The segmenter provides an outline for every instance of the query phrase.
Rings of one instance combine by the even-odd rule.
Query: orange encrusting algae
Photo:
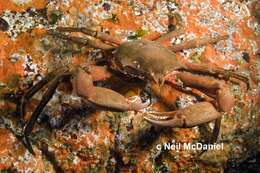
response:
[[[13,75],[17,75],[22,76],[24,75],[24,70],[23,66],[24,60],[20,59],[16,62],[11,62],[10,57],[10,56],[15,53],[27,54],[31,56],[32,56],[34,61],[40,64],[42,60],[38,61],[42,56],[42,55],[39,51],[35,49],[36,47],[35,43],[36,44],[45,33],[45,31],[41,29],[35,29],[30,33],[23,33],[14,41],[9,38],[5,33],[1,32],[0,33],[0,55],[1,53],[0,60],[0,80],[4,82],[7,82],[9,77]]]
[[[0,42],[3,44],[0,44],[0,80],[4,82],[7,82],[10,76],[15,75],[13,74],[18,74],[22,75],[23,74],[22,61],[19,61],[15,63],[13,63],[8,59],[9,55],[9,53],[6,49],[6,47],[10,46],[12,41],[3,33],[0,32],[0,37],[2,38]],[[15,49],[17,48],[16,46]]]
[[[6,10],[14,11],[19,12],[21,12],[27,10],[27,9],[32,7],[38,9],[42,9],[46,7],[48,0],[28,0],[28,1],[21,4],[17,3],[14,3],[19,1],[17,0],[1,0],[0,3],[0,14],[1,14]]]
[[[180,9],[184,15],[183,22],[183,30],[185,30],[185,35],[193,34],[194,37],[198,38],[211,35],[213,31],[220,35],[229,34],[229,40],[232,44],[232,50],[222,51],[218,51],[217,47],[225,47],[230,46],[226,41],[222,41],[216,45],[207,45],[203,47],[200,61],[213,64],[222,67],[229,65],[245,68],[247,63],[241,64],[234,58],[235,52],[246,51],[250,56],[250,58],[255,59],[254,42],[259,50],[260,45],[260,36],[255,34],[253,30],[248,25],[252,17],[246,17],[239,20],[234,11],[224,9],[223,4],[217,0],[202,1],[204,0],[177,0]],[[55,138],[58,142],[54,150],[56,158],[67,172],[83,172],[84,167],[90,167],[96,164],[100,164],[97,157],[104,156],[104,150],[112,150],[115,144],[115,134],[107,121],[101,120],[102,112],[98,112],[87,116],[86,121],[93,126],[94,130],[78,135],[63,136],[62,129],[54,130]],[[31,55],[34,62],[43,70],[47,71],[43,65],[45,55],[41,52],[35,49],[40,39],[46,34],[44,29],[33,29],[31,33],[24,33],[18,36],[16,40],[12,41],[4,32],[0,32],[0,81],[7,82],[12,75],[24,76],[23,65],[23,60],[19,60],[14,63],[10,61],[10,56],[20,50],[25,54]],[[118,8],[113,9],[112,13],[116,14],[117,21],[103,19],[86,12],[86,8],[100,2],[99,0],[90,1],[80,0],[74,0],[69,2],[69,6],[61,4],[60,8],[64,15],[71,14],[76,20],[79,14],[83,14],[92,19],[97,19],[102,27],[109,30],[111,35],[116,35],[123,38],[128,31],[135,31],[143,27],[142,20],[148,20],[148,13],[140,16],[135,16],[133,12],[133,8],[128,5],[126,1],[116,1],[112,3],[118,3]],[[188,151],[174,152],[176,151],[170,151],[175,160],[170,162],[170,171],[175,172],[180,171],[189,165],[193,165],[198,163],[191,155]],[[137,163],[134,167],[139,172],[152,172],[154,164],[151,160],[151,147],[155,146],[151,142],[151,145],[140,151],[139,149],[135,157]],[[156,142],[161,141],[172,140],[172,135],[177,142],[191,142],[198,137],[194,129],[174,129],[165,138],[161,133]],[[34,7],[40,9],[45,7],[47,0],[35,0],[20,6],[16,5],[10,0],[6,1],[0,1],[0,15],[4,10],[23,11],[29,7]],[[207,25],[198,23],[200,18],[201,6],[205,2],[210,4],[211,8],[207,12],[203,9],[206,15],[214,11],[218,12],[224,17],[228,20],[216,20],[213,25]],[[105,70],[107,69],[91,66],[91,73],[95,74],[94,79],[107,79],[111,74]],[[82,149],[92,149],[93,147],[96,153],[88,153],[78,154],[74,163],[68,160],[72,152],[77,152]],[[182,93],[169,93],[166,89],[163,93],[167,103],[171,103]],[[70,62],[76,65],[80,65],[85,64],[86,57],[73,55]],[[154,12],[157,1],[140,0],[139,2],[151,9],[151,13]],[[153,39],[158,37],[161,33],[145,28],[149,31],[142,37],[148,39]],[[237,28],[234,32],[228,33],[230,25],[227,21],[237,21],[234,26]],[[167,109],[159,101],[152,107],[161,111]],[[192,57],[186,57],[181,53],[177,53],[177,60],[184,61]],[[24,171],[28,167],[33,167],[32,162],[27,165],[21,163],[17,165]],[[200,162],[200,168],[204,170],[210,169],[211,166]],[[0,170],[9,169],[11,165],[0,163]],[[0,147],[0,156],[4,155],[8,149]],[[158,23],[166,27],[167,23],[167,17]],[[260,102],[259,92],[255,102],[258,106]],[[75,25],[74,20],[66,25]],[[171,44],[169,39],[163,44]],[[233,127],[231,123],[224,125]],[[1,133],[1,138],[6,139]],[[194,7],[191,10],[191,3]],[[96,12],[101,13],[102,9]],[[33,110],[28,106],[28,110]],[[40,163],[38,167],[43,167]],[[64,146],[70,146],[65,149]],[[124,172],[130,172],[130,169]],[[51,59],[52,57],[45,57]],[[208,172],[215,172],[211,170]]]

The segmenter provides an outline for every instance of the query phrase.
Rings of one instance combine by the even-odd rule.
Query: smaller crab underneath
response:
[[[213,133],[212,142],[216,140],[220,124],[221,111],[229,112],[234,104],[234,97],[230,91],[228,83],[231,82],[242,85],[246,84],[248,87],[248,79],[240,75],[217,67],[210,66],[207,64],[191,64],[180,62],[176,57],[174,51],[178,51],[220,41],[227,38],[227,36],[220,36],[211,38],[197,39],[186,42],[179,45],[169,46],[164,46],[159,43],[183,32],[173,31],[168,33],[153,41],[145,40],[142,39],[129,42],[124,42],[118,38],[102,32],[89,28],[60,27],[55,31],[49,31],[49,34],[59,38],[67,40],[83,45],[105,50],[111,70],[118,72],[130,78],[137,78],[152,84],[152,91],[161,98],[164,92],[173,91],[179,91],[195,95],[201,102],[176,111],[166,112],[144,112],[144,118],[149,122],[155,125],[173,127],[192,127],[212,121],[217,119]],[[25,115],[25,104],[37,91],[50,82],[48,89],[26,125],[24,129],[24,142],[28,149],[33,153],[31,145],[28,138],[38,117],[43,110],[45,106],[52,97],[59,83],[66,81],[72,82],[73,93],[81,98],[85,101],[94,104],[97,108],[120,111],[140,110],[151,104],[147,102],[144,103],[138,100],[133,102],[126,98],[122,95],[110,89],[94,86],[93,81],[97,80],[95,76],[88,70],[88,66],[84,67],[77,67],[70,70],[67,68],[51,73],[25,93],[19,107],[21,115]],[[176,73],[176,80],[181,81],[181,84],[177,82],[171,84],[170,88],[164,76],[172,72]],[[83,38],[71,36],[61,33],[64,32],[80,32],[88,35],[89,37]],[[190,89],[185,88],[190,86]]]

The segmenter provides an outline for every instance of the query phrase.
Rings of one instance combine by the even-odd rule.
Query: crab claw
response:
[[[169,112],[151,112],[147,114],[144,118],[149,122],[155,125],[161,126],[172,127],[179,127],[181,128],[192,127],[205,123],[212,121],[220,117],[221,115],[210,102],[201,102],[190,106],[186,108],[175,111]]]
[[[131,110],[140,110],[146,108],[151,104],[151,100],[149,100],[149,99],[144,102],[143,102],[139,96],[134,96],[129,98],[128,99],[128,100]]]
[[[112,90],[106,88],[100,87],[94,87],[93,89],[94,93],[90,95],[89,94],[88,101],[90,102],[97,106],[103,107],[109,109],[121,111],[135,111],[143,109],[149,106],[150,102],[149,101],[142,103],[141,99],[136,96],[128,99],[122,95]]]
[[[124,111],[139,110],[149,106],[150,102],[149,101],[144,103],[143,104],[141,100],[136,97],[133,101],[133,99],[128,99],[122,95],[110,89],[102,87],[98,87],[93,85],[93,80],[91,75],[81,70],[77,72],[77,73],[72,81],[73,87],[73,93],[83,98],[84,101],[89,102],[98,107],[100,107],[104,109],[120,111]]]

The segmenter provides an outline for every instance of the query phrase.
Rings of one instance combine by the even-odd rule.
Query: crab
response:
[[[203,45],[210,43],[212,44],[229,37],[225,35],[211,38],[197,39],[182,43],[183,44],[172,46],[165,46],[160,43],[183,32],[177,31],[173,31],[161,36],[155,40],[138,39],[138,40],[124,42],[118,38],[89,27],[82,28],[70,27],[59,27],[54,31],[49,31],[50,34],[56,37],[74,42],[82,45],[104,50],[109,60],[111,69],[128,77],[139,79],[151,84],[153,92],[160,97],[167,90],[172,92],[179,91],[195,95],[201,102],[182,109],[166,112],[157,112],[153,111],[143,112],[144,118],[154,125],[170,127],[182,127],[180,128],[192,127],[216,120],[215,127],[213,132],[215,140],[218,133],[221,115],[221,112],[228,112],[232,109],[235,99],[229,88],[229,82],[231,82],[248,85],[248,79],[245,77],[230,71],[220,68],[199,63],[195,64],[181,62],[176,57],[174,52]],[[73,68],[64,67],[64,68],[49,74],[26,92],[23,96],[19,108],[21,115],[25,116],[25,104],[34,94],[44,86],[50,83],[48,88],[39,104],[32,114],[24,129],[23,141],[29,150],[33,153],[32,147],[29,141],[29,136],[37,119],[42,111],[53,95],[59,83],[66,81],[70,81],[73,87],[73,94],[79,96],[85,101],[94,105],[99,109],[119,111],[129,111],[133,110],[138,111],[148,106],[150,102],[143,102],[140,100],[132,100],[110,89],[96,86],[92,83],[100,78],[92,74],[87,65],[83,67],[78,66]],[[174,72],[177,80],[182,82],[172,83],[170,88],[165,77],[168,74]],[[64,32],[80,32],[89,36],[83,38],[64,34]]]

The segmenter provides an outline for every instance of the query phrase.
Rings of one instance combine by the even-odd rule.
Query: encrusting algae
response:
[[[89,1],[81,0],[64,0],[60,1],[34,0],[1,0],[0,5],[0,155],[0,172],[174,172],[233,172],[244,172],[243,168],[237,167],[244,161],[259,154],[260,126],[260,41],[259,2],[255,0],[244,1],[212,0],[203,1],[199,0],[130,0],[126,1],[98,0]],[[131,41],[142,38],[153,40],[170,30],[182,30],[182,34],[162,42],[165,45],[178,44],[197,38],[204,38],[209,36],[228,35],[228,39],[196,48],[188,49],[176,53],[177,59],[183,62],[206,63],[229,70],[233,70],[250,78],[250,88],[245,94],[239,85],[232,84],[231,89],[236,98],[235,105],[230,113],[225,113],[222,117],[220,133],[217,143],[223,143],[224,150],[209,150],[199,155],[199,151],[181,149],[178,153],[174,150],[158,150],[158,145],[171,142],[178,143],[194,143],[205,142],[213,127],[213,122],[208,125],[191,128],[162,128],[152,125],[143,119],[142,113],[131,111],[125,112],[97,111],[88,105],[83,104],[81,100],[70,93],[71,86],[67,84],[61,85],[45,108],[33,130],[31,138],[35,155],[32,155],[15,135],[19,134],[19,124],[23,124],[17,114],[16,105],[22,93],[43,78],[48,73],[63,66],[82,65],[91,59],[103,60],[105,56],[101,51],[56,38],[48,34],[48,30],[66,26],[82,27],[87,26],[95,26],[100,30],[113,36],[117,36],[125,41]],[[127,96],[138,95],[142,89],[139,85],[129,86],[128,82],[122,81],[106,70],[107,66],[103,68],[89,66],[90,71],[95,76],[106,80],[95,82],[99,86],[107,86],[118,91]],[[180,92],[172,93],[165,90],[163,94],[164,101],[154,97],[154,103],[149,109],[160,111],[170,110],[167,104],[175,100],[179,101],[173,108],[178,108],[193,104],[197,101],[193,97]],[[28,120],[31,114],[41,99],[44,91],[39,91],[27,105],[25,120]],[[260,170],[259,165],[247,169]],[[79,33],[72,33],[73,36],[85,36]],[[259,161],[252,158],[252,162]],[[28,22],[18,21],[22,19]],[[169,80],[173,79],[168,75]]]

